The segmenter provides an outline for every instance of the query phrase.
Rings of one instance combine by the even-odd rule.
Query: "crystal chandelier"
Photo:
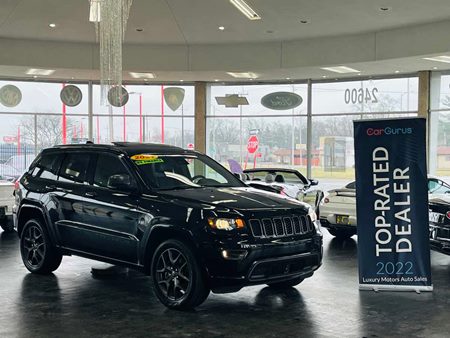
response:
[[[89,20],[95,24],[97,40],[100,45],[100,72],[101,94],[101,100],[102,104],[106,104],[109,90],[114,87],[120,87],[122,84],[122,44],[125,34],[127,21],[129,16],[130,8],[132,4],[132,0],[90,0],[90,11]],[[121,91],[115,91],[118,93]]]

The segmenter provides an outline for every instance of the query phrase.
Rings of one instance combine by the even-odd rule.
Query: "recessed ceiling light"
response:
[[[286,77],[286,80],[290,80],[290,77]]]
[[[308,24],[311,22],[309,20],[303,19],[299,21],[301,22],[299,23],[304,24]]]
[[[153,73],[135,72],[129,72],[130,76],[137,79],[151,79],[155,78],[155,74]]]
[[[337,73],[345,74],[346,73],[358,73],[361,71],[345,66],[338,66],[334,67],[325,67],[321,68],[321,69]]]
[[[225,28],[224,26],[219,26],[218,29],[222,31],[226,29]]]
[[[26,71],[27,76],[28,75],[40,75],[45,76],[53,74],[55,71],[56,70],[44,69],[37,69],[31,68]]]
[[[325,75],[323,75],[322,78],[327,78],[327,76]]]
[[[249,78],[250,82],[251,81],[255,80],[253,78]]]
[[[391,10],[393,8],[389,7],[383,6],[385,7],[381,7],[380,6],[379,11],[383,12],[387,12]]]
[[[395,73],[399,73],[400,71],[399,70],[395,70]]]
[[[440,62],[446,63],[450,63],[450,56],[443,55],[441,56],[432,57],[422,58],[425,60]]]
[[[184,80],[182,79],[179,80],[180,82],[184,82]]]
[[[259,20],[262,18],[243,0],[230,0],[231,3],[249,19],[252,20]]]
[[[258,74],[251,72],[227,72],[227,74],[228,74],[235,78],[250,78],[255,79],[253,78],[258,78]]]
[[[360,76],[363,74],[359,73],[356,75]]]
[[[33,78],[37,78],[37,75],[33,75]]]
[[[436,70],[438,69],[438,67],[434,67],[431,69]]]
[[[215,82],[218,82],[220,80],[218,79],[214,79]]]
[[[55,23],[51,23],[50,22],[49,27],[54,28],[56,27],[56,24]]]

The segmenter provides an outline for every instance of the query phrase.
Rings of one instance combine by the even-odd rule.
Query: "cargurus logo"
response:
[[[408,135],[413,134],[413,128],[396,128],[387,127],[383,128],[368,128],[366,132],[368,136],[373,136],[392,135]]]

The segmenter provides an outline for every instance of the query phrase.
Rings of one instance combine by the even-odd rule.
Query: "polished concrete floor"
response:
[[[211,295],[205,303],[193,312],[181,312],[168,310],[160,304],[152,293],[150,279],[136,272],[124,270],[120,273],[95,279],[89,271],[95,262],[75,257],[64,257],[62,266],[52,276],[39,276],[28,274],[20,261],[17,236],[0,232],[0,337],[209,337],[426,337],[450,337],[450,257],[432,252],[432,269],[435,291],[431,293],[358,292],[357,277],[356,243],[354,239],[343,241],[334,239],[325,231],[325,254],[323,267],[313,276],[295,288],[284,291],[273,291],[263,286],[246,288],[235,294]]]

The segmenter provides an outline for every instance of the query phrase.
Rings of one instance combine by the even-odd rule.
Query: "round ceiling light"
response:
[[[50,22],[49,27],[54,28],[56,27],[56,24],[55,23],[51,23]]]
[[[222,31],[226,29],[225,28],[224,26],[219,26],[218,29]]]

